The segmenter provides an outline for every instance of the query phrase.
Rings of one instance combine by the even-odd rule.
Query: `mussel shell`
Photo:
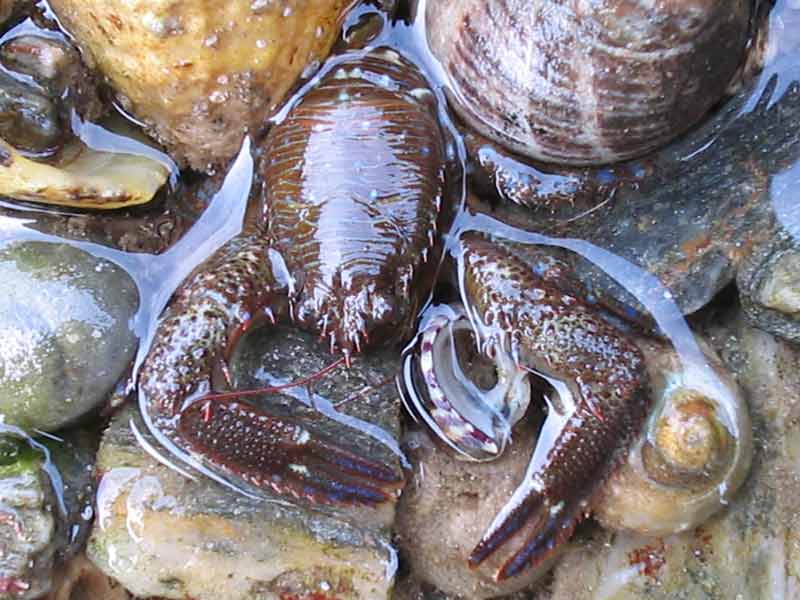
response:
[[[0,136],[18,149],[33,154],[52,154],[60,144],[63,134],[56,104],[49,98],[31,86],[18,81],[9,75],[0,72]]]
[[[744,61],[753,7],[753,0],[680,0],[673,2],[641,3],[628,0],[613,0],[528,2],[523,0],[428,0],[426,8],[427,37],[432,51],[441,62],[450,79],[450,98],[457,112],[475,129],[523,155],[546,162],[579,165],[608,163],[643,155],[671,140],[695,125],[723,95]]]

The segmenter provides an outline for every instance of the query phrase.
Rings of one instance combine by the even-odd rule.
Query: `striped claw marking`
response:
[[[492,352],[496,382],[490,390],[478,388],[461,369],[457,355],[456,345],[463,341],[455,337],[464,332],[472,340],[472,327],[462,306],[439,306],[434,308],[437,314],[431,317],[417,337],[413,349],[404,359],[404,389],[411,411],[425,419],[440,439],[457,452],[460,458],[477,461],[491,460],[501,455],[510,439],[512,425],[522,417],[530,402],[530,386],[526,371],[518,367],[507,353]]]

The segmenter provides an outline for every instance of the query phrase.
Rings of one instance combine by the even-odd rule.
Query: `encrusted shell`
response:
[[[652,2],[633,0],[550,0],[541,3],[524,0],[427,0],[426,25],[429,45],[449,76],[451,101],[460,115],[474,128],[517,152],[541,161],[576,165],[603,164],[640,156],[670,141],[697,123],[715,103],[719,102],[744,60],[754,0],[675,0]]]
[[[230,0],[223,2],[201,0],[54,0],[50,3],[60,20],[114,88],[123,107],[145,123],[153,134],[166,144],[175,158],[200,170],[224,163],[236,153],[246,132],[259,130],[269,113],[277,107],[304,71],[308,72],[327,55],[338,34],[340,21],[354,0]]]

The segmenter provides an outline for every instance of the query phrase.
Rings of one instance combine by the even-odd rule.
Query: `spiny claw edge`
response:
[[[270,414],[251,405],[230,400],[205,400],[201,398],[182,411],[178,424],[178,434],[191,448],[213,466],[257,487],[319,503],[375,506],[395,499],[404,482],[402,474],[380,463],[362,458],[352,452],[319,438],[291,419]]]

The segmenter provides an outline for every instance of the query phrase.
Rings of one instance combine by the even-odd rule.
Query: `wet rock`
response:
[[[312,3],[295,0],[237,0],[213,6],[200,3],[157,0],[110,4],[102,0],[54,0],[49,3],[62,23],[115,90],[118,103],[128,112],[146,123],[154,137],[165,144],[176,161],[209,172],[235,156],[246,133],[258,131],[267,117],[278,107],[299,79],[316,71],[338,36],[341,19],[352,3],[341,0],[318,0]]]
[[[113,249],[131,253],[161,254],[174,245],[197,219],[220,188],[222,178],[196,178],[184,173],[174,190],[164,189],[150,202],[144,205],[109,212],[105,211],[79,212],[68,210],[60,212],[55,208],[45,211],[20,205],[0,205],[0,218],[12,219],[30,229],[66,240],[95,243]],[[0,238],[16,239],[18,232],[8,232],[5,236],[0,233]]]
[[[28,445],[25,441],[4,432],[0,440],[0,600],[24,600],[36,598],[48,591],[50,584],[50,575],[56,549],[53,542],[56,528],[55,501],[49,478],[43,469],[44,455]]]
[[[399,369],[399,352],[393,348],[368,351],[355,357],[351,368],[340,367],[310,383],[305,391],[300,390],[293,395],[283,394],[273,395],[267,398],[269,410],[283,410],[314,425],[323,434],[335,439],[341,435],[352,437],[364,455],[397,465],[398,456],[379,440],[347,427],[333,419],[324,418],[321,414],[334,408],[346,416],[345,420],[360,419],[365,427],[372,423],[372,428],[399,452],[401,402],[397,396],[394,377]],[[280,385],[312,376],[328,366],[337,358],[314,336],[285,327],[257,329],[244,341],[236,355],[233,373],[237,388],[244,389]],[[317,408],[309,408],[309,403],[317,403]]]
[[[709,328],[707,332],[729,367],[739,374],[739,382],[747,392],[754,424],[754,456],[750,477],[726,510],[694,530],[663,538],[654,538],[624,533],[613,533],[594,528],[591,535],[569,549],[555,568],[552,585],[534,598],[545,600],[586,600],[600,598],[627,600],[694,598],[712,600],[734,598],[795,598],[800,582],[796,566],[800,557],[800,520],[796,500],[800,491],[800,377],[796,368],[800,355],[796,347],[746,324],[740,314],[734,312],[727,315],[722,323]]]
[[[496,560],[477,569],[470,569],[466,559],[500,510],[505,506],[524,475],[530,459],[534,441],[534,429],[524,427],[515,431],[515,439],[499,460],[483,463],[462,462],[447,451],[434,445],[426,432],[414,432],[408,435],[406,442],[414,468],[414,474],[403,494],[398,511],[397,531],[403,559],[407,562],[414,578],[447,595],[422,595],[423,598],[456,598],[475,599],[490,598],[529,588],[554,564],[552,560],[541,568],[501,582],[494,582],[493,575],[497,568]]]
[[[98,82],[96,77],[83,63],[78,52],[62,34],[50,31],[40,33],[30,33],[13,36],[0,45],[0,62],[8,70],[31,78],[42,87],[52,101],[58,103],[62,117],[65,121],[69,119],[69,109],[75,108],[84,119],[95,120],[105,112],[106,107],[98,95]]]
[[[0,136],[16,148],[34,154],[53,154],[60,144],[62,133],[57,107],[48,97],[31,86],[21,83],[5,73],[0,72]]]
[[[3,293],[0,297],[0,336],[5,341],[0,348],[0,414],[6,423],[30,429],[55,430],[90,412],[103,403],[112,389],[128,368],[138,342],[130,327],[130,322],[137,309],[138,293],[133,280],[117,265],[67,245],[41,242],[15,242],[0,249],[0,279],[3,283]]]
[[[580,217],[611,200],[620,181],[635,178],[636,173],[628,173],[630,166],[626,164],[601,169],[576,167],[560,169],[551,165],[541,165],[531,161],[518,158],[493,142],[463,127],[461,130],[470,160],[470,182],[474,190],[482,196],[496,196],[506,202],[511,202],[527,209],[526,216],[540,227],[556,226]]]
[[[0,204],[0,216],[26,223],[25,228],[33,230],[65,240],[96,243],[114,249],[133,253],[160,254],[166,250],[187,230],[193,219],[183,213],[176,202],[170,198],[165,201],[158,201],[155,205],[149,204],[141,209],[136,208],[112,212],[84,212],[59,214],[55,210],[46,212],[35,209],[27,209],[22,206],[11,208]]]
[[[92,437],[81,431],[68,432],[60,441],[53,439],[36,441],[21,436],[10,428],[4,428],[0,433],[0,559],[0,599],[13,598],[17,600],[38,597],[52,587],[55,572],[85,544],[92,516],[94,480],[94,451],[96,447]]]
[[[473,179],[485,179],[483,190],[524,205],[537,206],[533,211],[515,207],[491,207],[494,215],[550,235],[586,239],[657,275],[670,291],[683,312],[689,315],[707,304],[715,294],[732,282],[756,249],[777,238],[800,235],[800,224],[796,216],[796,184],[800,160],[800,45],[796,26],[800,11],[795,2],[778,1],[770,17],[765,69],[703,124],[682,139],[647,158],[598,171],[544,172],[481,144],[472,153],[482,165]],[[582,265],[582,277],[587,287],[599,296],[608,296],[636,306],[636,299],[591,265]]]
[[[308,505],[264,492],[251,498],[205,477],[178,461],[195,476],[193,480],[163,465],[141,447],[131,427],[144,434],[146,442],[155,443],[140,420],[138,411],[132,408],[116,416],[105,434],[97,465],[102,476],[98,492],[98,518],[88,547],[88,558],[137,596],[149,597],[241,600],[303,598],[372,599],[388,598],[393,583],[395,559],[388,534],[395,509],[390,503],[378,509]],[[327,433],[341,443],[349,442],[369,458],[397,462],[397,456],[376,439],[322,416],[338,406],[340,422],[363,418],[362,428],[387,427],[382,434],[393,440],[399,428],[399,407],[393,382],[397,352],[358,356],[349,370],[340,367],[319,380],[253,401],[277,412],[290,411],[316,434]],[[331,362],[330,354],[312,337],[290,330],[269,328],[253,332],[243,341],[232,368],[238,389],[279,384],[307,377]],[[304,400],[314,402],[318,411],[304,405]]]
[[[764,330],[795,342],[800,342],[800,239],[789,236],[780,236],[757,248],[743,265],[736,278],[744,311],[750,323]]]
[[[17,0],[0,0],[0,24],[4,23],[11,15],[14,9],[15,1]]]
[[[429,585],[419,581],[412,577],[408,576],[401,579],[398,583],[397,589],[392,600],[468,600],[464,597],[445,593]],[[541,597],[536,590],[525,590],[508,595],[502,596],[503,600],[537,600]]]
[[[755,92],[756,106],[715,129],[710,126],[706,138],[710,145],[682,163],[681,156],[692,156],[691,147],[673,151],[672,162],[654,160],[652,171],[636,188],[619,188],[612,208],[599,223],[585,223],[578,236],[586,235],[590,241],[630,260],[657,275],[668,288],[685,313],[694,312],[709,302],[714,295],[733,280],[739,268],[754,248],[781,234],[783,227],[773,211],[782,189],[772,184],[800,159],[800,136],[794,127],[785,127],[785,123],[800,123],[800,82],[777,86],[778,78],[772,78]],[[594,274],[585,277],[602,289],[624,297],[624,293]],[[734,104],[727,110],[734,111],[743,109]]]
[[[30,3],[29,0],[0,0],[0,25],[5,24],[10,18],[26,9]]]
[[[47,449],[49,461],[48,470],[50,474],[57,473],[58,477],[52,481],[52,487],[58,500],[57,527],[54,539],[56,550],[56,565],[64,565],[82,550],[88,538],[94,515],[93,509],[95,486],[95,460],[100,434],[92,428],[74,428],[70,430],[59,432],[59,439],[41,438],[40,443]]]
[[[664,538],[606,531],[591,522],[584,523],[579,534],[557,563],[552,575],[531,591],[519,596],[528,600],[594,600],[607,597],[616,600],[673,600],[680,598],[719,600],[734,598],[795,598],[800,587],[800,515],[796,509],[800,487],[800,375],[797,369],[800,348],[748,325],[739,310],[719,314],[707,315],[705,332],[730,369],[739,374],[739,382],[747,393],[754,427],[754,455],[749,479],[726,509],[696,529]],[[403,587],[407,600],[453,600],[459,597],[420,587],[416,568]]]
[[[129,600],[133,597],[118,583],[107,576],[83,555],[76,557],[58,570],[54,579],[53,589],[43,600]]]

